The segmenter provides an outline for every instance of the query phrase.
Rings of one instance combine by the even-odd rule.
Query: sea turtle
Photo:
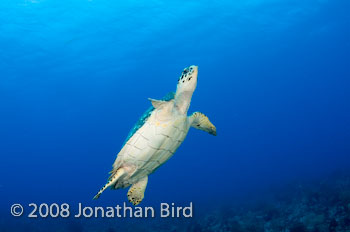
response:
[[[137,205],[142,201],[148,180],[148,176],[169,159],[175,152],[185,138],[191,126],[204,131],[216,136],[216,127],[209,121],[208,117],[199,112],[195,112],[191,116],[187,116],[187,112],[189,108],[192,96],[197,84],[198,67],[193,65],[182,71],[181,77],[178,80],[176,93],[169,94],[161,100],[149,99],[153,106],[148,110],[145,113],[131,131],[125,142],[114,163],[107,182],[95,196],[94,199],[98,199],[102,192],[109,187],[113,189],[125,188],[132,185],[127,194],[128,199],[133,205]]]

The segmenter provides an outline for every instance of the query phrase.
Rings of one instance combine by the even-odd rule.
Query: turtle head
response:
[[[181,113],[187,113],[191,100],[194,90],[196,89],[197,83],[198,67],[194,65],[188,67],[183,70],[179,79],[178,80],[177,88],[175,96],[175,104]]]
[[[188,67],[183,70],[179,79],[178,80],[176,95],[177,94],[181,92],[189,92],[193,93],[196,87],[197,83],[198,67],[194,65]]]

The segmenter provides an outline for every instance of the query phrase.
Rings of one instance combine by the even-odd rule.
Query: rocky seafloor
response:
[[[196,214],[194,218],[186,218],[174,219],[170,218],[126,219],[80,219],[76,220],[72,219],[61,220],[57,219],[48,220],[44,219],[31,220],[27,219],[18,221],[13,224],[7,224],[3,217],[0,223],[0,231],[24,231],[28,232],[33,231],[39,232],[46,231],[89,232],[92,231],[110,232],[129,231],[193,231],[200,232],[221,231],[252,232],[350,232],[350,174],[338,173],[337,174],[311,181],[297,181],[267,190],[254,193],[261,196],[254,199],[248,197],[249,200],[227,206],[213,206],[201,213]]]
[[[350,232],[350,175],[347,175],[338,173],[327,178],[315,181],[303,182],[295,182],[277,189],[272,190],[259,200],[246,206],[234,207],[219,210],[209,213],[188,227],[188,231],[220,231],[253,232],[257,231],[272,232]]]

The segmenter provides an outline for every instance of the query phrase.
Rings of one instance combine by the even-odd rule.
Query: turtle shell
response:
[[[139,119],[132,129],[130,131],[126,139],[123,144],[123,147],[129,140],[136,132],[138,130],[143,126],[154,110],[155,109],[152,105],[151,107],[149,107]],[[174,92],[170,92],[164,96],[161,100],[164,101],[169,101],[175,98],[175,94]]]

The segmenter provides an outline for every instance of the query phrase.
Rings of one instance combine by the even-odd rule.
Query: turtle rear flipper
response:
[[[104,190],[106,190],[108,187],[113,186],[120,177],[125,176],[123,175],[127,172],[123,169],[125,168],[121,168],[117,170],[114,175],[111,176],[108,180],[108,181],[100,190],[94,197],[93,199],[98,199]]]
[[[137,182],[131,186],[127,194],[128,198],[128,199],[133,205],[137,205],[142,201],[144,197],[144,193],[147,185],[148,180],[148,176],[145,176]]]

